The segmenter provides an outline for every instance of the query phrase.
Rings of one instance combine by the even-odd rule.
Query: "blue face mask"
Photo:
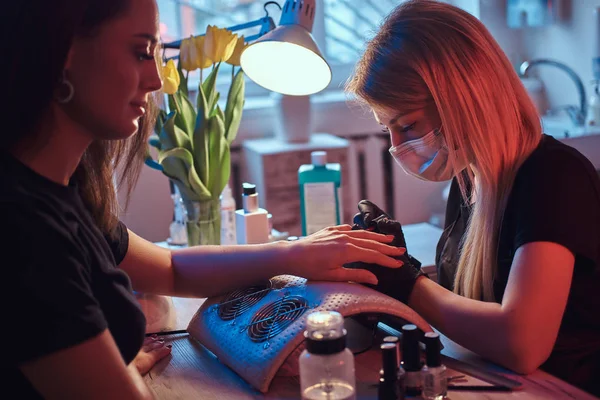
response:
[[[449,155],[445,140],[439,129],[435,129],[420,138],[408,141],[396,146],[392,146],[389,150],[392,156],[401,168],[408,174],[427,181],[443,181],[450,180],[457,173],[463,170],[467,165],[466,161],[457,165],[456,172],[448,161]]]

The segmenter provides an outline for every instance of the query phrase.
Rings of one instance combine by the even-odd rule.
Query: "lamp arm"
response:
[[[273,20],[270,16],[266,16],[259,19],[252,21],[240,24],[226,28],[228,30],[233,32],[250,28],[257,26],[260,26],[260,30],[258,34],[253,35],[246,37],[246,42],[250,42],[255,40],[272,30],[275,29],[276,26]],[[163,44],[163,47],[167,49],[177,49],[180,47],[182,39],[180,39],[175,41]],[[195,37],[203,36],[206,34],[201,34],[199,35],[195,35]]]

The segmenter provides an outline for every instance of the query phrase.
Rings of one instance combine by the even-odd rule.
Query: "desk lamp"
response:
[[[269,90],[286,95],[294,95],[298,96],[314,94],[324,89],[330,82],[332,77],[331,70],[321,53],[311,33],[313,25],[315,12],[315,0],[287,0],[284,5],[278,27],[262,36],[244,50],[240,59],[241,67],[250,79]]]
[[[250,44],[241,54],[240,63],[244,72],[250,79],[268,90],[286,95],[300,96],[313,94],[322,90],[330,83],[332,76],[331,70],[321,53],[311,33],[313,25],[315,12],[315,0],[286,0],[282,10],[279,26],[277,28],[268,13],[265,17],[253,21],[226,28],[232,32],[260,26],[260,33],[250,36],[245,39]],[[178,40],[169,43],[165,43],[163,48],[172,49],[179,49],[182,40]],[[279,6],[278,2],[268,1],[264,6],[275,4]]]

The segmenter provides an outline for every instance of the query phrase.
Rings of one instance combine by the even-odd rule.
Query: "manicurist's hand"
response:
[[[323,229],[313,234],[296,241],[290,242],[290,261],[295,275],[304,277],[311,280],[348,281],[377,284],[377,277],[372,273],[363,269],[353,269],[343,268],[344,264],[360,261],[366,263],[372,263],[391,268],[397,268],[402,266],[402,262],[393,258],[405,253],[406,249],[388,245],[394,240],[394,235],[385,235],[364,230],[352,230],[350,225],[340,225]]]

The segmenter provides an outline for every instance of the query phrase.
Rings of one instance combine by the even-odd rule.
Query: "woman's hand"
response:
[[[344,264],[359,261],[394,268],[402,267],[402,262],[393,258],[404,254],[406,249],[388,245],[394,240],[394,235],[385,235],[364,230],[352,230],[351,225],[341,225],[323,229],[298,241],[290,242],[290,259],[292,264],[293,274],[304,277],[310,280],[349,281],[364,283],[377,284],[377,277],[372,273],[363,269],[354,269],[344,268]]]
[[[171,353],[171,345],[165,345],[164,340],[160,339],[155,335],[145,338],[142,348],[133,360],[133,362],[140,375],[144,375],[149,372],[152,367],[159,361]]]

